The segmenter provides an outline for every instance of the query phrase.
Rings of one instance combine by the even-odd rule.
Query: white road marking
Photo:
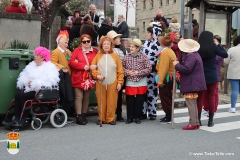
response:
[[[234,122],[222,123],[218,124],[214,124],[214,125],[213,127],[201,126],[200,129],[203,130],[215,133],[218,132],[226,131],[231,130],[240,129],[240,121],[236,121]]]
[[[0,140],[0,142],[5,142],[9,140],[7,139],[5,140]]]
[[[238,139],[240,139],[240,137],[235,137]]]
[[[188,108],[186,107],[187,108],[176,109],[174,110],[174,114],[181,113],[188,113]],[[219,105],[218,108],[219,109],[221,109],[230,108],[231,104],[221,104],[223,105]],[[157,111],[157,115],[165,115],[164,111]],[[240,107],[240,103],[238,103],[237,102],[236,107]],[[217,114],[218,116],[218,113]]]
[[[229,117],[240,116],[240,112],[233,113],[225,112],[220,112],[222,113],[217,113],[216,117],[215,115],[214,118],[214,119],[223,118]],[[180,123],[189,122],[189,116],[186,116],[182,117],[174,118],[174,122],[176,123]],[[202,116],[201,119],[202,120],[207,120],[210,118],[206,116]]]

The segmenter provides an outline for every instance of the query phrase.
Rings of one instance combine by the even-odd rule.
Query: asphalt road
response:
[[[240,142],[240,129],[230,129],[226,131],[218,131],[215,129],[208,131],[202,129],[191,131],[185,131],[181,129],[187,122],[178,122],[189,114],[189,113],[178,110],[175,115],[176,118],[175,129],[171,129],[171,124],[159,124],[159,118],[162,118],[160,110],[156,121],[144,120],[140,125],[133,123],[128,125],[122,122],[117,123],[117,126],[112,126],[105,123],[102,128],[95,124],[97,117],[95,116],[88,117],[89,123],[85,126],[81,126],[74,124],[69,124],[62,128],[55,129],[49,124],[45,124],[40,130],[36,131],[32,130],[31,127],[19,132],[20,134],[20,152],[16,155],[12,155],[8,153],[7,148],[6,135],[9,131],[2,127],[0,127],[0,160],[6,160],[62,160],[134,160],[169,160],[208,159],[219,160],[223,159],[234,160],[239,160],[240,158],[239,146]],[[225,123],[234,122],[230,126],[234,128],[239,121],[240,107],[237,107],[238,111],[231,116],[221,118],[221,113],[227,114],[227,108],[219,109],[218,112],[219,117],[214,120],[216,128],[222,128],[217,125],[225,125]],[[203,125],[207,126],[207,120],[202,120]],[[125,113],[123,118],[126,118]]]

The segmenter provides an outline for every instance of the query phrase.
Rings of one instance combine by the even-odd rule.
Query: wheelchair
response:
[[[10,111],[14,108],[15,104],[15,99],[11,100],[10,106],[7,112],[4,121],[1,123],[4,125],[11,128],[13,130],[18,130],[21,128],[31,125],[32,129],[37,130],[39,130],[42,126],[42,125],[46,123],[50,120],[51,125],[56,128],[60,128],[64,126],[66,124],[67,120],[67,115],[66,113],[59,104],[60,97],[59,92],[60,91],[56,88],[52,89],[42,89],[37,92],[36,91],[35,98],[33,99],[27,100],[23,106],[19,121],[16,124],[15,120],[14,122],[15,116],[10,117]]]

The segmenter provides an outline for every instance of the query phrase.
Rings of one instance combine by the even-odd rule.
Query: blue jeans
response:
[[[232,91],[231,94],[231,108],[235,108],[236,107],[236,103],[238,96],[238,94],[240,90],[240,80],[236,79],[231,79],[229,80],[230,82]]]

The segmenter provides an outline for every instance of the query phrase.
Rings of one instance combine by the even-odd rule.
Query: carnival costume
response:
[[[159,26],[159,22],[155,22],[151,23],[153,26],[153,39],[151,40],[146,40],[144,44],[143,43],[144,48],[140,51],[147,56],[152,66],[152,70],[151,72],[147,77],[147,87],[148,85],[147,95],[144,104],[142,112],[143,112],[143,117],[145,114],[145,118],[148,111],[148,116],[151,118],[156,117],[156,112],[158,91],[156,82],[155,81],[156,69],[157,57],[160,52],[161,52],[162,48],[159,43],[158,41],[158,37],[162,32],[161,26]]]

